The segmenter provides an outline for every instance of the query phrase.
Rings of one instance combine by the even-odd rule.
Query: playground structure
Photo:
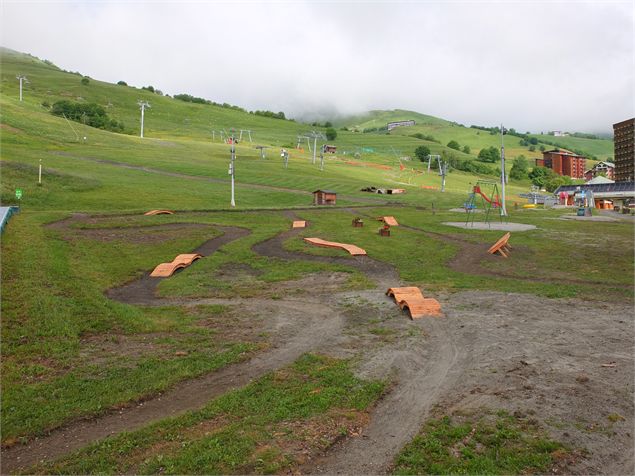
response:
[[[145,213],[143,214],[146,216],[150,216],[166,214],[174,214],[174,211],[168,210],[152,210]]]
[[[494,245],[492,245],[488,250],[489,253],[492,254],[498,253],[505,258],[508,258],[507,254],[509,254],[511,250],[511,246],[508,242],[511,235],[511,233],[509,232],[502,236]]]
[[[365,250],[361,248],[354,245],[335,242],[326,241],[319,238],[304,238],[304,241],[317,246],[339,248],[343,249],[353,256],[360,255],[365,255],[367,254]]]
[[[401,288],[390,288],[386,291],[386,295],[391,296],[402,310],[408,309],[411,319],[417,319],[427,316],[442,317],[442,313],[440,303],[435,299],[429,298],[425,298],[418,287],[405,287]]]
[[[494,210],[498,211],[500,221],[502,224],[504,214],[502,205],[502,201],[500,196],[497,182],[483,181],[478,181],[472,188],[472,190],[469,194],[468,199],[463,206],[467,213],[466,226],[474,223],[475,211],[477,208],[477,201],[480,199],[482,207],[485,211],[485,223],[490,224],[490,213]]]
[[[357,217],[352,220],[352,226],[355,227],[363,227],[363,220],[359,217]]]
[[[189,266],[196,260],[202,258],[202,255],[198,254],[181,254],[176,256],[172,262],[166,263],[162,263],[156,266],[154,270],[150,274],[151,277],[168,277],[170,276],[179,269],[184,268]]]
[[[385,224],[380,228],[379,228],[378,232],[380,236],[390,236],[390,225],[386,224]]]

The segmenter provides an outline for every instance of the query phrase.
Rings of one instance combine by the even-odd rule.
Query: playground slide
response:
[[[317,246],[330,247],[340,248],[346,250],[352,255],[365,255],[367,254],[365,250],[361,248],[354,245],[347,244],[327,241],[319,238],[304,238],[304,241],[313,244]]]
[[[484,200],[492,205],[497,207],[501,207],[500,199],[497,195],[491,199],[484,194],[481,190],[479,186],[474,186],[473,191],[478,194],[481,195]]]
[[[172,262],[159,264],[152,272],[150,275],[152,277],[168,277],[172,275],[177,269],[184,268],[189,266],[196,260],[202,258],[202,255],[198,254],[181,254],[177,256]]]
[[[174,214],[174,212],[170,210],[152,210],[145,213],[143,214],[146,216],[150,216],[164,214]]]

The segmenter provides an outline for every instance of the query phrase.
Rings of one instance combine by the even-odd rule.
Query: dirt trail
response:
[[[457,375],[451,375],[451,370],[459,359],[465,357],[465,353],[457,348],[445,329],[445,321],[436,319],[429,322],[425,329],[431,334],[425,346],[413,345],[408,348],[396,350],[387,355],[386,351],[376,354],[373,359],[366,363],[366,367],[386,367],[394,369],[394,375],[398,383],[373,411],[369,426],[365,428],[361,438],[350,438],[343,440],[335,446],[323,457],[303,468],[303,472],[313,474],[321,473],[330,474],[384,474],[390,469],[396,455],[421,429],[421,425],[432,406],[437,402],[442,388],[449,388]]]
[[[107,296],[112,299],[129,304],[144,305],[164,305],[165,301],[157,298],[155,294],[157,287],[162,280],[168,278],[158,278],[150,277],[150,272],[146,272],[142,277],[134,280],[119,287],[112,288],[106,292]],[[210,255],[224,245],[241,238],[250,234],[250,230],[242,228],[226,226],[214,226],[223,232],[223,234],[207,241],[193,251],[188,252],[200,254],[205,257]]]
[[[304,353],[319,348],[320,342],[336,340],[340,334],[342,323],[341,316],[328,307],[312,306],[307,314],[307,302],[276,302],[276,312],[285,317],[274,324],[278,331],[292,335],[272,349],[256,356],[245,362],[230,365],[216,372],[178,384],[170,390],[130,407],[99,417],[74,423],[54,431],[48,436],[36,439],[25,445],[19,445],[2,450],[2,473],[13,472],[20,468],[26,468],[43,460],[50,461],[103,438],[125,431],[132,431],[156,421],[202,407],[213,398],[245,385],[266,373],[290,364]],[[271,305],[270,301],[251,300],[247,312],[256,313]]]

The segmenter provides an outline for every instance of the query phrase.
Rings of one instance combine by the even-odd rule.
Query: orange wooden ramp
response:
[[[149,216],[165,214],[174,214],[174,211],[168,210],[152,210],[145,213],[144,214],[145,216]]]
[[[507,254],[510,253],[511,247],[508,242],[511,235],[512,234],[508,232],[502,237],[493,245],[487,251],[492,254],[498,253],[507,259]]]
[[[304,241],[313,244],[317,246],[330,247],[340,248],[346,250],[352,255],[365,255],[367,254],[365,250],[361,248],[354,245],[334,242],[323,240],[319,238],[304,238]]]
[[[303,220],[295,220],[297,221],[293,221],[292,228],[304,228],[307,226],[307,222]]]
[[[177,269],[184,268],[189,266],[196,260],[202,258],[202,255],[198,254],[181,254],[177,256],[172,262],[159,264],[150,274],[151,277],[168,277],[172,275]]]
[[[439,302],[435,299],[429,298],[424,298],[419,288],[415,287],[405,287],[401,288],[389,288],[385,294],[392,297],[402,310],[408,310],[411,319],[416,319],[428,316],[439,317],[443,316]]]
[[[396,219],[392,216],[381,216],[383,217],[378,217],[378,220],[381,221],[390,226],[398,226],[399,224]]]

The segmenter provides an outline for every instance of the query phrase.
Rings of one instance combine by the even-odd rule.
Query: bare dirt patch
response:
[[[571,462],[564,472],[576,474],[633,474],[633,358],[633,311],[630,305],[590,303],[579,300],[551,300],[529,295],[471,291],[453,294],[440,299],[447,318],[412,322],[413,327],[420,325],[427,338],[409,343],[401,339],[379,346],[364,347],[359,356],[359,372],[360,376],[394,378],[396,382],[394,388],[377,407],[361,437],[341,441],[314,465],[303,469],[306,473],[381,474],[390,471],[395,455],[420,429],[433,408],[438,407],[445,415],[457,410],[487,407],[530,415],[546,428],[551,437],[573,448],[587,450],[589,457]],[[614,367],[602,366],[613,363]]]

